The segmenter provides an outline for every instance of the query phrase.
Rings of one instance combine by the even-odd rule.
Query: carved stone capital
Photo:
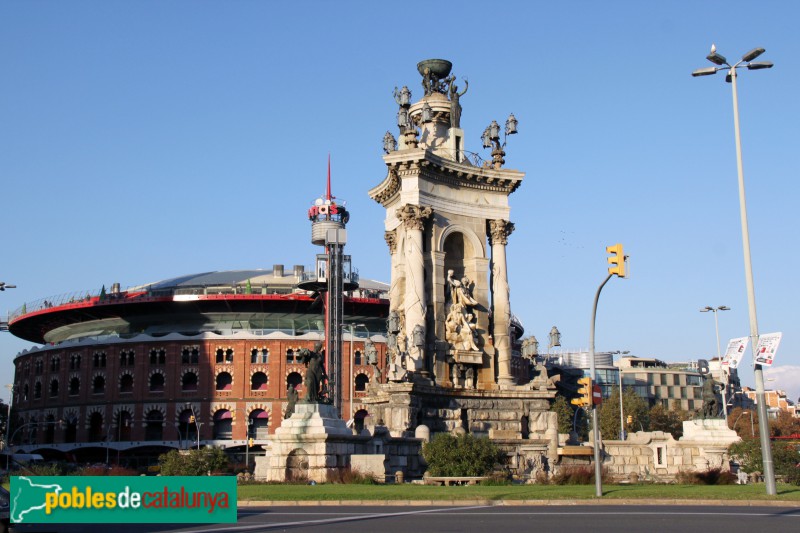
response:
[[[514,224],[508,221],[501,219],[496,219],[494,220],[490,220],[488,226],[488,233],[490,244],[498,244],[507,245],[508,237],[514,230],[515,228]]]
[[[425,221],[427,219],[431,216],[433,211],[430,207],[407,204],[397,210],[396,215],[403,223],[406,229],[423,230]]]
[[[397,249],[397,236],[396,231],[392,230],[393,231],[385,231],[384,238],[388,246],[390,251],[390,255],[395,254]]]

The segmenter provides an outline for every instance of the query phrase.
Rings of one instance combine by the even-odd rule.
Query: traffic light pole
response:
[[[597,497],[602,497],[602,468],[600,460],[600,435],[598,419],[598,411],[596,406],[592,405],[592,418],[593,446],[595,470],[595,484]],[[602,289],[614,274],[610,273],[605,279],[599,287],[596,293],[593,304],[590,332],[589,357],[590,361],[590,372],[592,381],[596,383],[595,348],[595,327],[597,306]],[[622,260],[624,265],[624,259],[620,259]]]

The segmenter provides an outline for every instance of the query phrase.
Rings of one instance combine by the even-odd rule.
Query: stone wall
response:
[[[634,473],[641,479],[653,481],[673,481],[679,472],[703,471],[713,468],[729,469],[728,446],[740,439],[735,432],[727,428],[725,420],[719,419],[693,420],[684,422],[684,436],[676,441],[670,433],[659,432],[638,432],[630,434],[627,440],[606,440],[602,442],[603,467],[616,479],[629,479]],[[563,457],[558,466],[581,464],[590,464],[587,458],[569,458]]]

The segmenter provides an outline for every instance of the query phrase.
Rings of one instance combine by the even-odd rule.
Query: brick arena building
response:
[[[150,459],[167,450],[214,444],[241,452],[251,438],[254,452],[279,425],[287,405],[287,387],[295,385],[302,399],[305,368],[297,354],[302,348],[311,348],[324,337],[324,313],[320,295],[298,288],[315,275],[300,265],[287,272],[281,264],[272,269],[213,272],[181,277],[120,291],[118,284],[93,294],[81,293],[28,303],[10,315],[8,327],[13,335],[40,345],[16,355],[10,436],[14,451],[82,461],[133,461],[138,458]],[[359,284],[344,295],[343,350],[343,416],[358,425],[367,413],[359,403],[369,382],[385,377],[385,322],[389,309],[386,284],[356,278],[357,274],[346,272],[347,281]],[[365,355],[365,341],[371,339],[378,351],[377,365],[369,365]]]

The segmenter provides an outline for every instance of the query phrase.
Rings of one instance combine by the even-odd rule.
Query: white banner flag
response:
[[[727,366],[732,369],[736,369],[738,366],[741,360],[749,342],[749,337],[738,338],[730,339],[728,343],[725,355],[722,362],[723,367]]]
[[[762,334],[759,338],[759,343],[758,341],[755,363],[764,366],[771,366],[780,343],[782,336],[781,331],[776,333]]]

